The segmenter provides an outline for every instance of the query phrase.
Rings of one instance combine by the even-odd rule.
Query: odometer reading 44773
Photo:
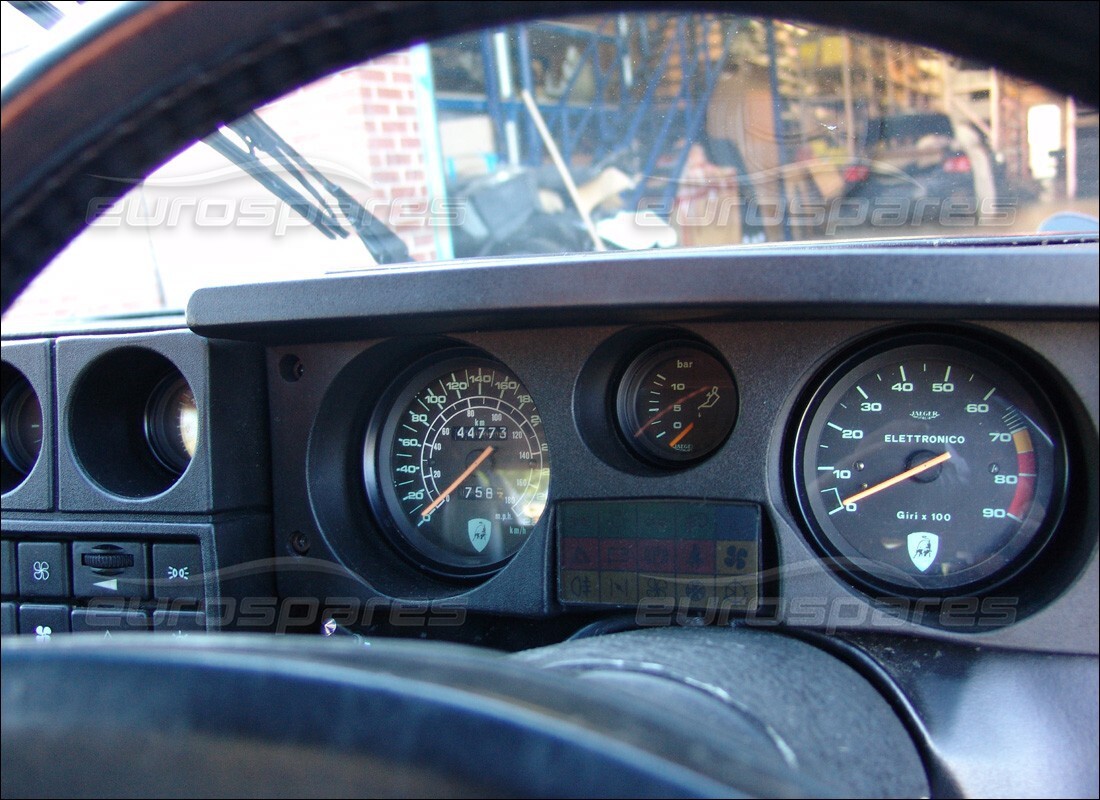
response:
[[[377,453],[372,452],[370,438],[363,456],[368,493],[381,500],[397,545],[421,566],[457,576],[483,574],[496,568],[513,555],[526,540],[546,507],[549,478],[549,453],[542,434],[541,417],[528,391],[510,371],[492,360],[474,356],[463,356],[433,363],[415,373],[394,400],[376,436]]]
[[[912,592],[942,592],[999,581],[1023,564],[1049,534],[1061,505],[1066,473],[1064,449],[1057,424],[1037,388],[1011,365],[999,366],[977,345],[932,342],[902,345],[852,358],[822,385],[803,418],[796,441],[795,478],[798,500],[811,529],[824,548],[849,572],[869,583]]]

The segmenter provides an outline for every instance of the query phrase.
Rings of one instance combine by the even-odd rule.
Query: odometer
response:
[[[1000,582],[1025,564],[1050,534],[1062,505],[1067,461],[1058,426],[1037,386],[1009,361],[973,342],[940,339],[917,343],[895,342],[849,359],[826,380],[811,401],[799,428],[794,461],[796,493],[808,526],[826,552],[860,582],[911,593],[941,593]]]
[[[419,566],[452,576],[478,576],[496,570],[522,546],[545,511],[550,472],[548,449],[544,440],[539,412],[526,388],[511,372],[495,361],[472,354],[435,361],[414,371],[395,397],[364,447],[364,469],[368,493],[383,510],[381,516],[397,547]]]

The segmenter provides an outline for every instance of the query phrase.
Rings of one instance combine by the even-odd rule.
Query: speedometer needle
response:
[[[444,490],[433,502],[420,512],[420,517],[427,517],[468,477],[494,452],[494,446],[489,446]]]
[[[861,491],[842,501],[842,505],[846,506],[857,502],[945,462],[951,458],[951,453],[948,451],[868,488]]]

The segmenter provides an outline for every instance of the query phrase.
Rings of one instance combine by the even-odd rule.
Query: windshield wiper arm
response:
[[[334,199],[336,206],[379,265],[408,262],[411,258],[405,243],[343,188],[326,177],[254,112],[226,125],[244,143],[245,149],[221,129],[205,140],[208,145],[227,158],[297,212],[329,238],[347,238],[348,232],[322,190]],[[269,155],[300,188],[283,178],[262,161],[260,153]]]

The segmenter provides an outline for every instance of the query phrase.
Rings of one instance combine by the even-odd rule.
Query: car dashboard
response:
[[[5,367],[23,376],[6,394],[29,387],[46,402],[40,459],[22,475],[6,442],[5,547],[66,530],[63,589],[35,586],[31,540],[4,592],[15,600],[64,598],[80,616],[97,599],[136,601],[133,623],[147,628],[170,610],[197,627],[243,629],[258,622],[233,602],[266,580],[272,600],[258,626],[315,630],[335,619],[349,631],[396,619],[411,627],[452,624],[455,614],[560,621],[636,613],[639,621],[755,622],[832,630],[900,630],[945,638],[1074,652],[1097,647],[1081,638],[1095,563],[1093,469],[1087,439],[1095,429],[1094,365],[1078,356],[1095,336],[1083,296],[1039,286],[1027,261],[1058,258],[1060,269],[1087,272],[1094,245],[1036,243],[956,247],[957,260],[933,264],[917,244],[827,250],[777,247],[732,257],[714,252],[651,258],[611,256],[348,273],[302,282],[201,290],[192,301],[188,329],[64,336],[5,342]],[[947,376],[967,368],[967,351],[1034,384],[997,381],[1032,422],[1029,495],[1009,484],[991,498],[958,496],[982,491],[977,480],[928,496],[877,499],[895,519],[827,529],[839,501],[870,481],[819,483],[799,472],[810,422],[812,398],[846,358],[858,362],[897,345],[948,348]],[[865,564],[838,551],[872,525],[931,528],[929,513],[961,518],[998,503],[1014,512],[1010,532],[955,547],[988,551],[951,564],[945,527],[943,552],[930,574],[898,545],[906,571],[867,550]],[[894,406],[865,402],[869,445],[824,459],[887,479],[903,461],[876,442],[905,415],[939,414],[925,385],[923,399]],[[133,572],[91,568],[84,548],[128,548],[137,539]],[[833,281],[869,286],[866,306],[849,293],[842,305],[826,299]],[[459,283],[478,308],[437,311],[438,298],[455,296]],[[967,303],[958,282],[986,280],[998,289]],[[954,445],[956,460],[998,459],[1006,454]],[[20,431],[20,404],[5,396],[7,431]],[[699,541],[707,553],[691,567],[677,548]],[[720,564],[731,543],[746,547],[740,567]],[[969,420],[951,419],[919,430],[962,432]],[[912,293],[886,309],[890,283]],[[472,541],[473,519],[485,523],[487,544]],[[659,544],[647,559],[637,527]],[[806,486],[827,497],[825,507],[808,502]],[[309,608],[279,606],[287,598],[310,598]],[[833,473],[819,458],[803,470]],[[701,513],[693,535],[682,518]],[[1029,394],[1046,409],[1026,411]],[[979,598],[974,609],[951,598]]]
[[[335,271],[317,277],[198,289],[181,315],[98,319],[2,335],[3,794],[535,796],[1096,796],[1100,625],[1100,346],[1096,234],[981,237],[925,238],[483,258]],[[406,37],[402,14],[386,4],[322,10],[299,38],[282,36],[288,5],[232,22],[292,49],[376,13],[394,17],[300,71],[321,74]],[[6,205],[4,299],[81,223],[76,204]],[[228,91],[212,108],[228,120],[303,79],[294,69],[264,73],[247,102]],[[110,174],[92,148],[74,166],[89,198]],[[207,119],[182,123],[149,153],[209,131]],[[146,149],[120,147],[122,171],[147,172]],[[59,177],[40,196],[57,199],[68,184]],[[138,75],[118,75],[120,96]]]
[[[536,258],[334,274],[317,280],[201,290],[188,307],[187,328],[109,329],[4,341],[5,370],[17,370],[42,403],[40,457],[12,489],[5,483],[5,631],[57,639],[66,630],[110,636],[138,630],[179,636],[214,630],[297,633],[369,644],[388,637],[431,639],[519,651],[576,639],[577,646],[602,632],[686,628],[760,628],[872,665],[912,713],[930,749],[944,701],[929,688],[945,676],[934,669],[905,671],[930,655],[943,658],[947,674],[1000,660],[993,675],[972,678],[1015,695],[1019,684],[1055,703],[1060,689],[1035,687],[1036,670],[1069,671],[1068,681],[1096,673],[1096,244],[1087,240],[988,242],[939,249],[920,243]],[[825,527],[853,502],[810,477],[806,442],[841,448],[851,434],[827,438],[844,403],[827,398],[900,355],[901,379],[913,379],[920,402],[894,401],[884,387],[877,396],[895,417],[867,427],[867,439],[890,442],[900,414],[943,432],[929,391],[904,365],[932,358],[957,374],[975,363],[1029,421],[1029,444],[1005,447],[1020,476],[1038,474],[1022,501],[1017,484],[985,500],[979,482],[889,503],[886,526],[942,532],[929,571],[902,534],[899,559],[845,557],[859,530]],[[972,542],[956,547],[952,564],[951,535],[966,534],[923,517],[981,513],[999,497],[1013,533],[987,541],[988,552],[961,562]],[[948,448],[958,462],[1000,457],[978,449],[1006,439],[997,426],[966,428],[967,418],[952,419]],[[910,466],[900,481],[921,488],[934,446],[910,463],[893,458],[876,479]],[[834,471],[883,457],[881,443],[847,453]],[[938,723],[967,733],[960,750],[974,746],[974,719]],[[843,503],[815,510],[806,486]],[[21,429],[5,385],[5,423],[9,432]],[[958,762],[944,773],[988,788]],[[1070,781],[1089,780],[1069,747]],[[678,450],[653,434],[666,421]]]
[[[905,669],[934,651],[950,676],[987,658],[1005,663],[976,681],[985,690],[1055,692],[1034,685],[1035,669],[1095,672],[1097,651],[1096,242],[1023,240],[931,248],[919,242],[848,246],[768,246],[736,252],[575,256],[336,274],[299,283],[203,289],[190,303],[186,328],[87,332],[4,341],[4,369],[18,369],[44,403],[41,459],[4,497],[5,612],[25,635],[47,624],[56,632],[193,634],[200,631],[282,632],[374,643],[378,636],[438,639],[515,650],[634,628],[760,628],[807,640],[885,672],[895,698],[913,704],[931,747],[942,702],[930,688],[945,672]],[[843,559],[800,502],[799,444],[822,386],[878,352],[934,345],[1016,376],[1015,389],[1045,398],[1041,427],[1061,442],[1065,461],[1042,513],[1055,519],[983,585],[889,584],[874,564]],[[453,376],[455,359],[469,380],[471,365],[503,371],[488,395],[529,395],[522,425],[537,425],[538,466],[507,474],[549,476],[534,492],[545,507],[510,553],[465,543],[470,517],[485,520],[516,503],[465,506],[456,545],[440,555],[427,537],[411,540],[395,522],[402,496],[386,499],[371,481],[400,483],[413,472],[387,473],[387,420],[414,413],[422,376],[439,367]],[[669,461],[630,442],[621,394],[654,390],[646,359],[659,371],[689,362],[685,348],[729,371],[723,390],[732,418],[700,440],[703,456]],[[411,432],[416,447],[456,448],[469,464],[497,429],[465,407],[474,441]],[[149,415],[165,406],[176,435],[194,429],[189,460],[174,473]],[[162,401],[167,374],[185,379],[195,420]],[[35,566],[53,558],[53,580],[36,580]],[[462,470],[452,461],[433,494]],[[951,730],[977,731],[955,718]]]

